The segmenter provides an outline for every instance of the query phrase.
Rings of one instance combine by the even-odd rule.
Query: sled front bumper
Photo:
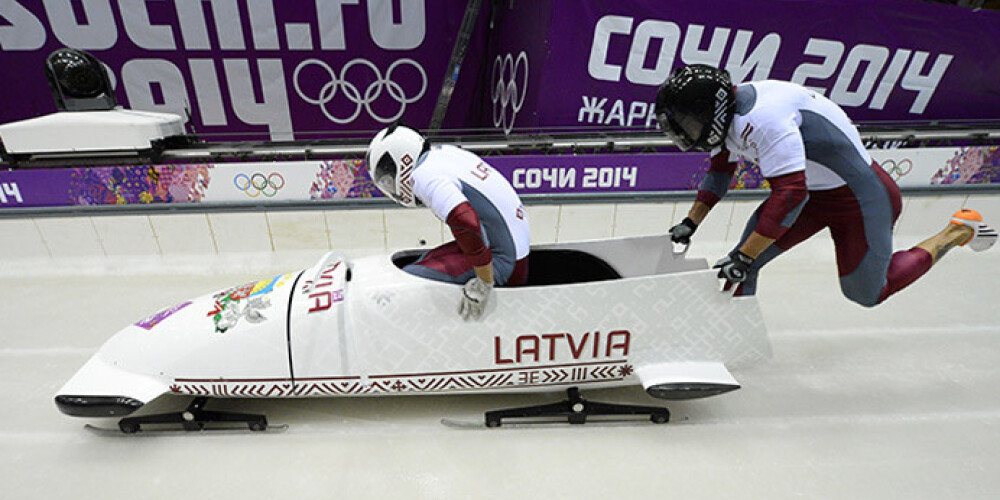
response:
[[[142,401],[127,397],[119,396],[92,396],[59,395],[55,397],[55,404],[62,413],[73,416],[84,417],[112,417],[129,415],[144,405]]]
[[[97,353],[54,395],[54,401],[58,409],[64,414],[81,417],[117,417],[131,414],[152,400],[168,392],[169,388],[164,381],[147,375],[120,368],[115,361],[107,362]]]

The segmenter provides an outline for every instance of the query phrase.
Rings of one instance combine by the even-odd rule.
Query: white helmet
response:
[[[380,131],[370,143],[366,157],[369,174],[374,183],[384,194],[400,204],[409,207],[417,207],[417,201],[413,193],[412,171],[421,155],[429,149],[429,142],[417,131],[405,126],[394,124]]]

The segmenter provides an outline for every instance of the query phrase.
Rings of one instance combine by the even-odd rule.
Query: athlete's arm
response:
[[[476,277],[467,281],[463,288],[463,296],[459,306],[459,313],[465,321],[479,319],[483,315],[494,284],[494,271],[492,261],[492,253],[483,240],[479,217],[468,201],[460,203],[449,212],[446,222],[453,234],[456,242],[469,262],[473,267]]]
[[[793,120],[782,120],[770,123],[769,127],[759,123],[756,131],[751,132],[748,140],[759,145],[758,152],[759,165],[771,188],[768,198],[762,203],[757,212],[757,223],[753,232],[744,242],[740,249],[743,254],[755,259],[775,241],[785,234],[797,218],[808,198],[808,190],[805,173],[806,159],[804,144],[801,134]]]
[[[711,210],[728,192],[730,182],[737,166],[736,162],[730,161],[730,153],[724,149],[712,157],[708,172],[701,182],[695,200],[688,213],[688,217],[696,224],[701,224]]]
[[[459,204],[449,213],[445,221],[463,253],[473,267],[477,276],[485,282],[490,283],[494,282],[492,260],[492,253],[483,240],[480,221],[478,215],[472,207],[470,203],[466,201]]]
[[[729,161],[731,155],[723,148],[720,153],[715,154],[712,158],[709,170],[699,186],[695,201],[690,208],[687,216],[679,223],[670,228],[668,233],[675,244],[689,245],[692,236],[714,206],[727,192],[737,163]]]
[[[711,206],[701,201],[697,200],[691,206],[687,215],[694,223],[700,225],[711,210]]]
[[[741,247],[740,251],[751,258],[755,258],[776,240],[785,234],[795,220],[808,199],[808,191],[804,172],[794,172],[776,177],[768,178],[771,188],[771,193],[758,210],[758,220],[754,231]]]
[[[740,248],[739,251],[745,255],[754,259],[755,259],[775,241],[775,239],[766,237],[755,231],[746,239],[746,240]]]

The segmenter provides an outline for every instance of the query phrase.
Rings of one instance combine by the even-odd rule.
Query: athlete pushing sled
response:
[[[692,65],[676,70],[657,92],[656,111],[660,128],[683,150],[694,149],[712,152],[711,166],[686,217],[669,231],[672,241],[686,244],[715,204],[726,194],[738,157],[757,163],[773,191],[751,217],[737,246],[716,265],[728,288],[737,284],[736,295],[754,295],[759,270],[775,257],[827,227],[834,241],[841,288],[847,299],[871,308],[917,280],[953,247],[967,245],[974,251],[985,251],[997,241],[997,231],[984,223],[980,214],[971,208],[957,211],[944,229],[908,250],[892,252],[892,228],[902,208],[899,188],[886,172],[873,162],[846,113],[829,99],[794,83],[775,81],[750,82],[733,87],[728,72],[705,65]]]
[[[432,148],[428,140],[415,130],[398,123],[379,131],[371,142],[366,157],[371,178],[384,194],[401,205],[408,207],[426,205],[451,231],[456,239],[424,254],[414,263],[403,268],[408,273],[434,280],[464,284],[459,313],[465,319],[481,319],[494,286],[516,286],[524,284],[528,277],[529,225],[524,207],[514,189],[506,179],[475,154],[453,146],[441,146]]]

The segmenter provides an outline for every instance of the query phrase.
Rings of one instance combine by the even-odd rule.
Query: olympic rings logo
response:
[[[339,124],[347,124],[353,122],[364,108],[373,119],[382,123],[396,122],[405,112],[407,105],[414,103],[424,95],[427,89],[428,79],[424,70],[414,59],[404,58],[395,61],[388,68],[384,77],[376,64],[364,59],[353,59],[343,66],[339,74],[322,60],[316,59],[308,59],[300,63],[293,72],[294,87],[299,96],[308,103],[319,106],[326,117],[332,122]],[[313,97],[309,96],[302,90],[299,78],[302,70],[310,66],[317,66],[327,74],[330,81],[322,86],[317,96]],[[403,66],[410,66],[416,69],[420,76],[420,90],[413,96],[408,96],[401,84],[393,80],[393,72]],[[362,92],[357,85],[349,81],[348,74],[354,67],[366,68],[376,77]],[[391,116],[385,117],[381,116],[372,108],[372,104],[382,96],[383,92],[399,105],[399,110]],[[348,117],[336,117],[327,107],[339,94],[356,106],[354,110]]]
[[[521,51],[515,60],[511,53],[502,58],[498,55],[494,61],[491,79],[491,98],[493,105],[493,124],[497,127],[503,126],[505,133],[509,134],[513,127],[517,114],[523,105],[528,83],[528,60],[525,52]]]
[[[911,159],[905,159],[898,161],[898,162],[892,159],[888,159],[879,164],[890,176],[895,181],[897,181],[901,178],[909,173],[912,169],[913,165]]]
[[[234,176],[233,181],[236,188],[242,191],[251,198],[255,198],[261,195],[268,197],[274,197],[279,190],[283,188],[285,184],[285,180],[281,174],[276,172],[266,176],[260,172],[249,175],[241,173]]]

